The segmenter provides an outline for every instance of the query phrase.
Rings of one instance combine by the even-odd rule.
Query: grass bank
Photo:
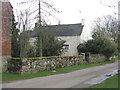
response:
[[[92,88],[118,88],[118,76],[120,76],[120,74],[114,76],[102,83],[91,87]]]
[[[117,59],[118,58],[114,59],[110,60],[112,61],[99,62],[101,63],[88,64],[76,66],[66,67],[57,69],[56,72],[52,71],[46,71],[35,73],[22,75],[7,73],[3,73],[2,75],[2,79],[3,83],[6,82],[10,82],[16,80],[28,79],[32,78],[45,76],[58,74],[65,73],[73,71],[82,69],[91,67],[96,66],[107,64],[115,62]]]

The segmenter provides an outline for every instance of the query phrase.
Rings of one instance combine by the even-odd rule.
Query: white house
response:
[[[45,34],[55,36],[55,38],[62,40],[65,40],[66,41],[64,47],[63,47],[65,52],[63,52],[62,56],[69,56],[78,55],[77,46],[85,40],[87,39],[85,38],[86,32],[82,30],[85,30],[82,28],[85,26],[80,23],[79,24],[70,24],[56,25],[52,25],[44,26],[43,25],[42,30]],[[36,34],[37,34],[37,30],[35,30],[33,34],[32,32],[32,36],[34,37],[30,38],[31,45],[35,40]]]

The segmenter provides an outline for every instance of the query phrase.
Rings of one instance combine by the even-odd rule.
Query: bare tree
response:
[[[55,16],[54,14],[56,13],[60,13],[60,11],[58,9],[54,8],[54,4],[53,3],[49,3],[45,1],[47,0],[26,0],[28,1],[18,3],[18,6],[22,7],[26,6],[25,11],[29,11],[28,16],[31,17],[30,20],[32,24],[34,20],[34,24],[35,22],[35,21],[39,23],[40,21],[42,26],[43,25],[51,22],[49,21],[48,17],[52,17],[58,21],[60,20],[56,17]]]
[[[118,12],[113,12],[116,16],[117,14],[118,20],[118,36],[117,34],[118,38],[118,48],[120,53],[120,0],[108,0],[111,2],[109,4],[104,2],[106,0],[100,0],[101,5],[108,6],[106,7],[117,9]],[[120,54],[119,53],[119,55],[120,55]]]
[[[29,35],[26,31],[30,30],[32,25],[33,27],[34,25],[32,24],[35,24],[37,22],[38,27],[37,25],[36,29],[39,30],[38,41],[39,41],[38,44],[38,49],[40,50],[38,50],[40,54],[39,56],[42,56],[42,39],[41,26],[43,25],[47,25],[48,21],[48,17],[51,16],[59,21],[60,20],[56,18],[53,14],[54,13],[60,13],[60,11],[55,8],[54,8],[53,4],[50,4],[48,3],[44,0],[28,0],[24,2],[20,2],[19,5],[21,7],[26,5],[28,7],[24,9],[26,10],[20,10],[18,16],[17,14],[18,20],[18,26],[21,31],[22,32],[21,37],[21,57],[26,57],[27,53],[27,43],[29,36]],[[26,33],[24,35],[23,32],[24,33],[25,32]]]
[[[20,42],[20,57],[22,58],[27,57],[27,52],[29,48],[28,49],[29,44],[28,40],[29,42],[29,33],[26,32],[29,30],[29,14],[28,16],[29,10],[28,9],[24,11],[20,11],[18,12],[17,10],[17,17],[18,21],[17,19],[18,23],[18,29],[20,30],[20,34],[19,38]]]
[[[120,0],[99,0],[101,5],[103,5],[103,6],[115,9],[117,12],[119,8],[119,4]],[[114,11],[113,13],[116,15],[119,15],[119,13]]]
[[[118,3],[120,0],[106,0],[106,3],[105,0],[100,0],[101,5],[102,5],[112,8],[117,8],[118,7]]]
[[[114,17],[109,15],[107,16],[102,17],[98,18],[95,22],[94,20],[93,31],[94,29],[93,34],[93,38],[106,38],[114,40],[116,43],[118,40],[118,20]]]

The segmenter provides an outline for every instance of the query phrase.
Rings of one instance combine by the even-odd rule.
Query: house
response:
[[[63,56],[69,56],[78,55],[77,46],[85,40],[86,39],[82,36],[84,36],[83,29],[84,25],[83,25],[80,23],[76,24],[69,24],[57,25],[53,25],[43,26],[41,27],[41,31],[48,35],[55,36],[56,39],[57,37],[57,39],[66,41],[64,46],[63,49],[64,47],[64,51],[62,55]],[[32,45],[35,40],[35,37],[38,37],[36,36],[39,31],[38,30],[34,30],[32,34],[31,35],[32,37],[30,38],[30,42]]]
[[[5,60],[9,57],[11,57],[11,31],[10,33],[11,29],[10,31],[11,25],[11,24],[13,13],[13,8],[9,1],[7,0],[0,0],[0,60],[6,61]]]

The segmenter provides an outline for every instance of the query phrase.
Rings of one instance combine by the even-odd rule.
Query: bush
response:
[[[33,46],[29,45],[27,53],[27,57],[36,57],[36,51],[35,46]]]
[[[106,39],[103,44],[104,44],[103,53],[103,55],[105,55],[108,61],[109,57],[111,57],[114,53],[115,55],[115,53],[117,50],[117,44],[116,46],[115,42],[111,41]]]
[[[45,56],[58,56],[62,54],[63,50],[63,48],[65,41],[56,39],[54,36],[47,35],[43,33],[42,34],[42,55]],[[40,53],[40,42],[39,41],[40,37],[38,37],[35,43],[36,47],[37,47],[36,50],[36,56],[39,57]]]
[[[86,52],[86,48],[85,43],[86,42],[79,44],[77,48],[79,55],[81,53],[85,53]]]
[[[105,57],[106,55],[107,61],[109,58],[110,57],[114,54],[115,54],[115,53],[117,50],[117,46],[115,42],[111,40],[107,39],[103,38],[105,39],[95,39],[89,40],[86,42],[79,45],[78,46],[77,48],[80,55],[80,53],[85,53],[89,52],[93,54],[103,54]]]

